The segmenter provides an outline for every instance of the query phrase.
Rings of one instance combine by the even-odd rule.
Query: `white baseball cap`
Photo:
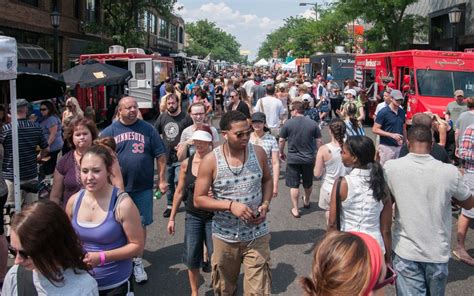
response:
[[[356,90],[352,89],[348,89],[344,91],[344,94],[352,94],[355,98],[357,95],[357,94]]]

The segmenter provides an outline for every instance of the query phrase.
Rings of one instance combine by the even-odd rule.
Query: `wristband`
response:
[[[231,211],[231,207],[233,203],[233,201],[230,201],[229,208],[228,206],[228,211],[232,212]]]
[[[104,250],[103,252],[102,250],[99,254],[100,260],[100,262],[99,266],[103,266],[105,263],[106,258]]]

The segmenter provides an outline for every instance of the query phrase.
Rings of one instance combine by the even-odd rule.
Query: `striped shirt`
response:
[[[216,177],[213,183],[213,192],[216,199],[234,201],[245,204],[255,212],[262,203],[262,182],[263,172],[259,163],[252,144],[249,144],[247,150],[248,157],[241,172],[237,176],[231,171],[239,172],[242,167],[235,167],[229,168],[223,154],[222,145],[214,149],[214,153],[217,160],[217,170]],[[213,218],[212,233],[218,238],[227,242],[241,242],[250,241],[269,233],[266,220],[258,225],[249,224],[243,222],[229,211],[223,212],[216,212]]]
[[[459,154],[459,158],[465,161],[464,163],[464,167],[467,173],[474,173],[474,124],[470,124],[465,130],[462,136],[458,152]]]
[[[42,149],[47,148],[48,144],[43,135],[41,127],[38,124],[27,119],[18,119],[18,131],[20,170],[20,180],[29,180],[37,177],[37,172],[36,147],[38,146]],[[2,169],[4,178],[8,180],[13,180],[13,154],[12,131],[12,123],[3,125],[3,133],[4,159]]]

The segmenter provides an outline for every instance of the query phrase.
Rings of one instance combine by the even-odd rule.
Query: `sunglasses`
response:
[[[249,135],[253,132],[253,128],[251,128],[245,131],[236,132],[235,134],[239,139],[245,136],[251,136]]]
[[[72,105],[66,105],[67,108],[72,108],[74,106]]]
[[[40,108],[40,111],[47,111],[49,109],[45,108]]]
[[[383,281],[379,282],[374,286],[373,290],[377,290],[380,289],[389,284],[392,285],[395,283],[397,276],[397,275],[391,266],[387,265],[387,270],[385,279]]]
[[[17,257],[18,253],[19,254],[21,258],[25,260],[29,259],[29,255],[25,252],[21,250],[17,250],[10,245],[9,244],[8,249],[9,253],[14,256]]]

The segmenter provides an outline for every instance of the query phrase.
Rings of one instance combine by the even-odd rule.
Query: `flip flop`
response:
[[[305,197],[303,194],[302,198],[303,202],[303,206],[305,209],[309,209],[310,207],[310,203],[306,204],[305,203]]]
[[[461,257],[457,251],[455,250],[453,250],[452,253],[455,258],[460,261],[468,265],[473,266],[474,266],[474,259],[472,258],[468,259]]]
[[[298,213],[296,216],[293,212],[291,208],[290,211],[291,215],[295,218],[301,218],[301,215]]]

